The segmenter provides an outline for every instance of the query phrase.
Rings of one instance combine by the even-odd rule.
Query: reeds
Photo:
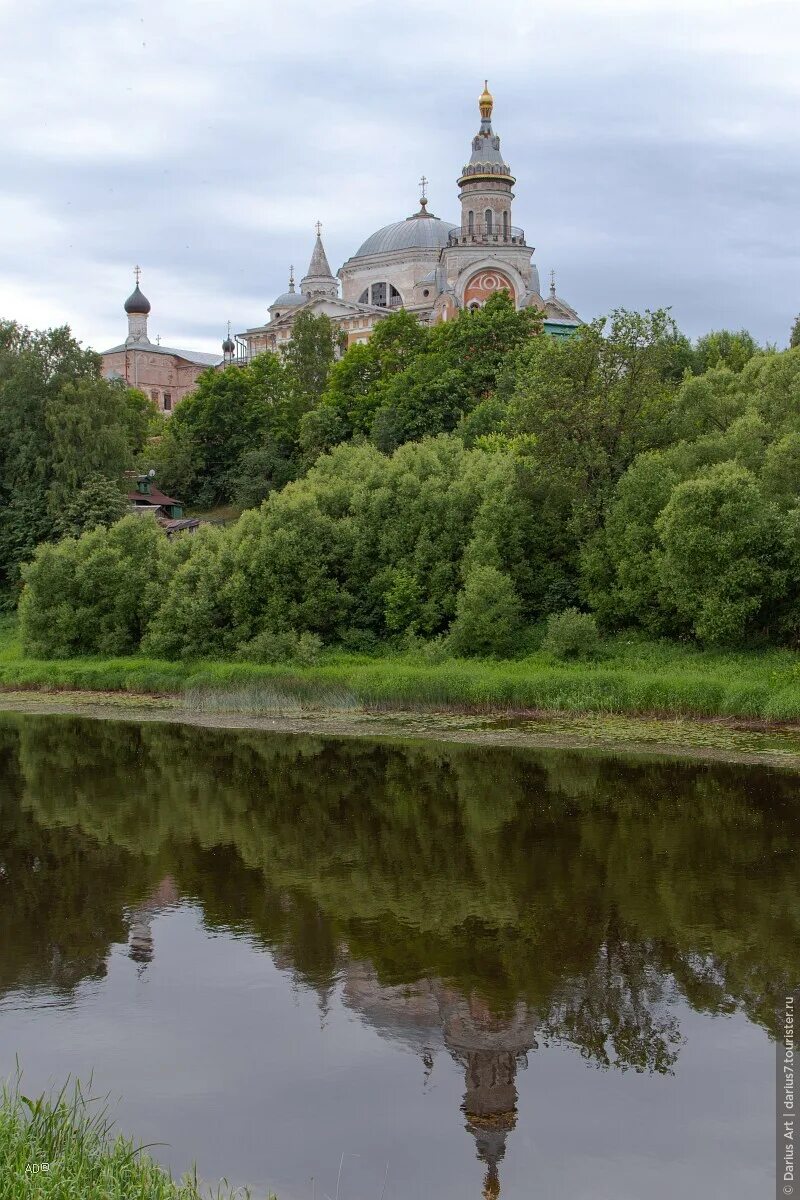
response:
[[[42,661],[23,658],[11,624],[0,625],[0,687],[110,691],[177,696],[195,710],[291,715],[318,710],[368,711],[453,709],[483,712],[534,710],[665,716],[690,716],[795,721],[800,719],[800,654],[786,650],[723,652],[672,643],[617,637],[606,642],[602,658],[592,662],[557,663],[539,651],[514,660],[447,659],[431,664],[421,654],[388,652],[377,657],[327,650],[316,666],[268,665],[234,661],[166,661],[139,656]]]

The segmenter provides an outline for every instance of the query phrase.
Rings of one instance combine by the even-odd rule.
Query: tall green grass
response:
[[[211,1196],[221,1200],[245,1200],[251,1193],[241,1189],[233,1190],[224,1182],[212,1190],[201,1185],[195,1176],[176,1182],[140,1147],[120,1135],[114,1135],[106,1104],[87,1098],[79,1082],[57,1094],[31,1099],[22,1093],[18,1076],[11,1084],[6,1084],[0,1094],[0,1200],[167,1200],[207,1200]]]
[[[420,653],[387,653],[374,657],[330,651],[314,667],[268,666],[236,661],[167,661],[138,656],[105,659],[89,657],[54,661],[35,660],[24,657],[11,620],[0,625],[0,687],[112,691],[180,696],[194,710],[291,713],[318,709],[466,709],[480,711],[534,710],[688,716],[709,716],[790,721],[800,719],[800,655],[790,651],[706,651],[678,644],[621,637],[607,641],[602,657],[593,662],[559,663],[538,652],[511,661],[448,659],[432,664]]]

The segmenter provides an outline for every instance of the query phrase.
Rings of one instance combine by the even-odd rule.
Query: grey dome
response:
[[[151,307],[150,303],[141,291],[137,282],[135,289],[125,302],[124,309],[128,314],[149,314]]]
[[[382,227],[365,240],[353,257],[357,258],[413,248],[440,249],[447,244],[451,231],[456,232],[460,227],[436,217],[425,214],[421,216],[414,216]]]
[[[235,345],[232,339],[228,336],[222,343],[222,349],[224,354],[233,354],[235,350]]]
[[[303,304],[307,298],[304,294],[292,291],[281,294],[273,303],[270,308],[286,307]]]

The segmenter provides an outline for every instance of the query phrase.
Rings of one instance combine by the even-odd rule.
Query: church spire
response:
[[[488,88],[488,80],[485,80],[483,92],[479,98],[479,109],[481,116],[481,133],[485,136],[491,135],[491,117],[493,109],[493,97]]]
[[[321,224],[318,220],[315,225],[316,233],[316,238],[308,270],[300,284],[301,291],[308,296],[317,293],[333,296],[338,296],[338,283],[331,270],[324,248],[321,237]]]
[[[511,203],[514,197],[512,190],[515,180],[500,151],[500,138],[493,131],[491,121],[494,101],[486,80],[484,88],[478,100],[481,121],[478,133],[473,137],[471,157],[458,180],[460,191],[459,196],[462,206],[462,238],[471,242],[507,243],[515,237],[511,225]]]

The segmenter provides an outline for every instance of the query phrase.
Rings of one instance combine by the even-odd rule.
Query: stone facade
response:
[[[124,305],[128,321],[128,335],[124,343],[101,352],[103,377],[124,380],[129,386],[138,388],[151,398],[161,412],[168,415],[186,394],[193,390],[201,372],[222,363],[223,356],[178,349],[151,342],[146,328],[151,305],[139,288],[139,268],[136,268],[136,288]]]
[[[245,362],[262,351],[278,351],[290,340],[294,319],[299,311],[328,314],[344,330],[348,345],[368,340],[374,325],[390,311],[403,306],[425,324],[452,319],[461,309],[481,307],[493,292],[506,290],[518,307],[536,307],[545,314],[545,330],[553,336],[569,336],[581,322],[573,308],[557,296],[552,278],[548,297],[542,296],[538,271],[532,260],[534,249],[527,244],[524,231],[512,224],[513,177],[500,152],[500,140],[492,128],[493,99],[486,86],[479,99],[480,127],[472,141],[470,158],[458,179],[461,219],[458,225],[429,214],[423,186],[419,211],[372,234],[333,276],[321,240],[319,226],[309,269],[296,293],[292,274],[289,287],[269,308],[269,321],[238,334],[235,358]]]

